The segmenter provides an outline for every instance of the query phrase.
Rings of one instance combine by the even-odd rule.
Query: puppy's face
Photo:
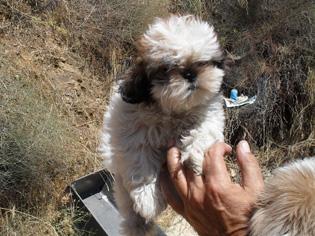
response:
[[[138,42],[139,62],[127,76],[124,86],[121,89],[124,100],[128,102],[135,103],[146,101],[157,102],[163,110],[170,112],[178,112],[188,110],[196,106],[207,103],[215,95],[219,92],[224,74],[222,67],[223,57],[216,35],[210,25],[191,16],[172,16],[166,20],[158,19],[154,23]]]
[[[189,61],[182,64],[174,65],[165,64],[160,66],[156,71],[152,73],[151,80],[152,87],[151,89],[151,93],[154,100],[159,102],[162,108],[169,111],[183,111],[199,105],[207,103],[213,96],[219,92],[224,73],[220,66],[222,62],[213,60],[203,61]]]

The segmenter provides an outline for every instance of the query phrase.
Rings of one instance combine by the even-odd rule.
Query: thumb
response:
[[[244,188],[248,188],[257,193],[261,192],[263,189],[264,184],[262,174],[257,160],[251,151],[248,142],[244,140],[241,140],[237,146],[236,150],[236,154],[239,166],[241,171],[242,177],[242,184]]]
[[[162,170],[160,173],[160,184],[161,190],[164,196],[168,203],[177,213],[182,214],[184,213],[184,207],[183,203],[174,186],[171,180],[169,174],[167,170]]]

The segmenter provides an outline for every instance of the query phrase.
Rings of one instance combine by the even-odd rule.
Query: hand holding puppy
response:
[[[232,183],[224,161],[224,156],[232,151],[231,147],[224,143],[216,143],[205,153],[205,157],[203,169],[203,176],[195,175],[191,170],[184,167],[180,161],[180,151],[175,147],[170,148],[167,155],[167,163],[168,171],[161,172],[161,188],[168,202],[176,212],[180,214],[192,225],[199,235],[208,235],[215,236],[220,235],[239,236],[247,234],[248,222],[252,207],[258,195],[263,189],[264,184],[262,176],[257,160],[251,152],[247,141],[241,141],[236,148],[237,160],[241,170],[242,178],[241,184]]]

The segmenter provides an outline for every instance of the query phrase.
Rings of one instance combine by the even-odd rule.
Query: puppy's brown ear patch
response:
[[[119,91],[123,100],[128,103],[135,104],[143,102],[147,102],[151,101],[151,83],[148,78],[146,74],[144,69],[144,65],[141,64],[143,63],[139,63],[132,68],[127,71],[120,79],[122,80],[120,84]]]

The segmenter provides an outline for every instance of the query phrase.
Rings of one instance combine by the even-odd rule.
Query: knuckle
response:
[[[253,155],[251,158],[250,156],[250,161],[248,163],[250,167],[258,171],[260,171],[260,166],[257,160]]]
[[[211,157],[220,156],[221,156],[224,151],[227,147],[229,147],[228,145],[223,142],[218,142],[220,143],[215,143],[206,151],[206,155],[211,158]]]
[[[180,179],[184,178],[185,176],[183,171],[177,170],[173,173],[175,174],[175,178]]]
[[[187,207],[191,208],[192,210],[201,208],[203,204],[204,193],[203,195],[200,191],[193,189],[195,188],[191,188],[191,191],[188,198],[187,199]]]
[[[170,148],[167,152],[168,159],[169,158],[179,158],[180,154],[178,150],[177,149],[173,147],[174,148]]]
[[[192,201],[193,205],[198,206],[202,203],[202,197],[199,195],[194,193],[192,197]]]
[[[170,174],[173,179],[176,180],[181,179],[185,177],[183,172],[179,169],[177,168],[170,170]]]
[[[207,186],[209,186],[209,190],[214,194],[219,195],[224,194],[225,190],[225,187],[218,183],[214,183],[212,182]]]
[[[216,146],[213,146],[211,147],[207,150],[206,155],[208,158],[211,158],[216,155],[217,151],[217,150]],[[216,145],[215,143],[214,145]]]
[[[257,163],[257,160],[254,154],[252,153],[248,153],[248,155],[247,160],[253,163]]]
[[[246,165],[247,165],[253,168],[259,168],[259,164],[255,156],[253,155],[255,154],[250,153],[246,154],[248,155],[247,157],[242,159],[242,161],[246,163]]]
[[[206,150],[205,155],[205,162],[209,157],[210,159],[211,153],[211,148],[210,148]]]

